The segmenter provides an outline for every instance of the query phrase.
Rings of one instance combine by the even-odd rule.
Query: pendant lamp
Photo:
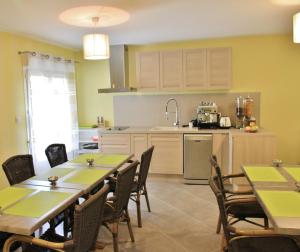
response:
[[[109,50],[109,38],[107,34],[91,33],[93,34],[87,34],[83,36],[83,44],[84,58],[88,60],[96,60],[107,59],[110,57]],[[96,26],[99,21],[99,17],[94,17],[93,16],[92,21],[95,25]]]

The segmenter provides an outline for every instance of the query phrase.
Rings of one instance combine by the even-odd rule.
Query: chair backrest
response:
[[[51,168],[55,166],[59,165],[68,161],[65,144],[60,144],[57,143],[49,145],[45,150],[45,153],[50,164]]]
[[[217,176],[220,190],[225,200],[226,196],[223,180],[222,176],[221,169],[217,161],[217,157],[214,155],[212,155],[209,159],[209,160],[211,164],[214,169]]]
[[[109,189],[109,185],[105,185],[104,187],[95,194],[90,196],[87,200],[80,205],[76,205],[74,213],[73,239],[74,243],[74,247],[73,251],[76,252],[91,251],[94,247],[102,221],[104,206]]]
[[[140,166],[138,178],[138,190],[142,189],[142,186],[146,184],[146,182],[149,170],[150,165],[153,152],[154,148],[154,146],[152,146],[144,152],[143,153],[141,157],[141,161]]]
[[[221,219],[222,224],[225,237],[227,242],[229,242],[229,241],[232,237],[229,230],[228,216],[226,211],[224,199],[219,187],[219,183],[218,178],[217,176],[211,176],[209,180],[209,184],[217,200],[218,205]]]
[[[26,155],[16,155],[11,157],[5,161],[2,165],[4,171],[11,186],[15,184],[20,183],[34,176],[35,176],[35,174],[32,155],[28,154],[24,154]]]
[[[134,181],[135,174],[139,163],[140,162],[136,161],[130,164],[124,169],[119,172],[117,177],[115,195],[116,199],[114,202],[114,207],[115,211],[114,213],[115,217],[117,217],[121,215],[123,210],[127,208],[127,207]]]

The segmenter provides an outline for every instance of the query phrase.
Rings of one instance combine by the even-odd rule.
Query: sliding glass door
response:
[[[28,135],[29,148],[34,158],[35,164],[35,168],[37,173],[49,167],[45,152],[45,148],[52,143],[65,143],[69,158],[72,158],[78,147],[78,130],[77,111],[76,92],[74,76],[74,71],[69,71],[75,68],[65,64],[72,64],[69,62],[57,62],[48,58],[46,59],[38,56],[31,56],[31,63],[26,68],[26,81],[27,113]]]

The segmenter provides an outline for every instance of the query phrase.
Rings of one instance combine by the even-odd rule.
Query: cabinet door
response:
[[[183,174],[183,143],[182,134],[148,134],[148,147],[154,145],[154,150],[151,162],[150,173],[171,174]]]
[[[262,135],[250,133],[246,134],[241,135],[232,135],[232,169],[233,173],[238,173],[242,172],[241,169],[241,165],[255,165],[259,164],[268,165],[272,164],[272,160],[276,158],[276,137],[273,135]],[[235,183],[243,184],[246,181],[243,179],[235,179]]]
[[[162,51],[160,54],[160,87],[163,89],[174,88],[178,88],[182,87],[183,82],[183,78],[182,57],[182,50],[177,50],[173,51]]]
[[[214,154],[217,158],[218,163],[221,169],[222,174],[225,175],[229,173],[229,135],[227,134],[213,134],[213,156]],[[212,168],[212,170],[214,174],[214,170]]]
[[[207,82],[206,57],[206,49],[187,49],[183,51],[183,65],[184,87],[186,88],[199,88],[207,86]]]
[[[131,153],[132,153],[136,156],[134,157],[140,161],[141,161],[141,156],[143,152],[147,150],[148,147],[147,143],[148,139],[147,138],[147,134],[131,134]]]
[[[101,152],[106,153],[113,153],[126,154],[130,154],[130,134],[101,134],[99,139],[101,148]]]
[[[158,52],[140,52],[142,53],[137,53],[136,63],[137,77],[137,84],[140,89],[157,89],[159,88],[160,78],[160,53]]]
[[[207,49],[207,78],[208,86],[212,88],[230,88],[231,84],[231,48],[211,48]]]

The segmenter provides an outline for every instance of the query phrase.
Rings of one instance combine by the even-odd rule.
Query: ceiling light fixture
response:
[[[83,44],[84,58],[88,60],[96,60],[107,59],[110,57],[109,52],[109,38],[107,34],[91,33],[93,34],[87,34],[83,36]],[[100,18],[98,17],[93,17],[92,20],[96,28],[99,22]]]

